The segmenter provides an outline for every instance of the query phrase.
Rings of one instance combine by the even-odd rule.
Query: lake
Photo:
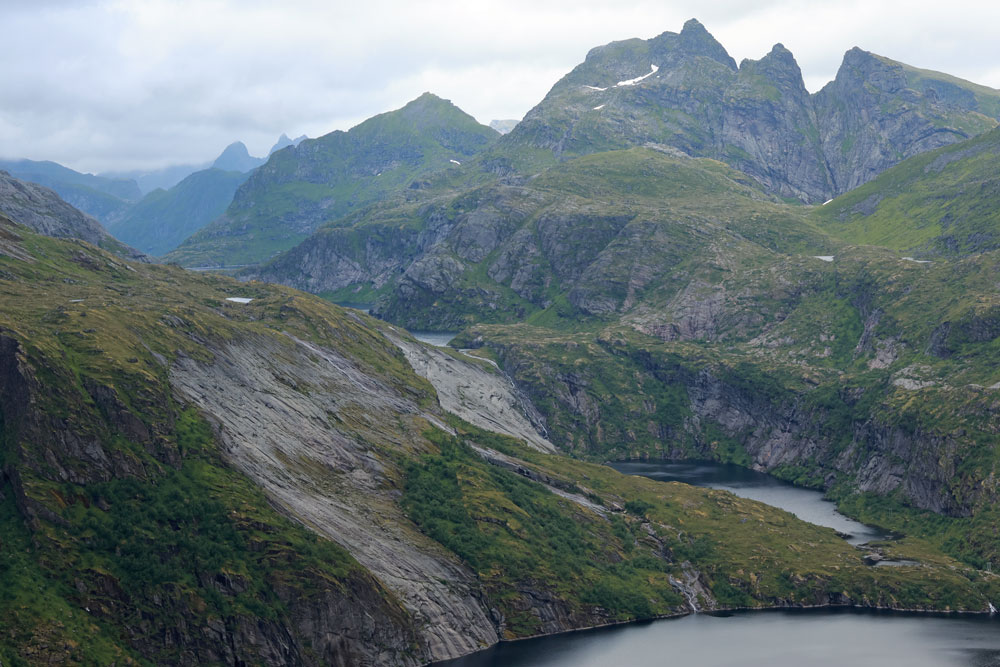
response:
[[[471,656],[435,664],[441,667],[601,667],[612,665],[635,667],[659,667],[664,665],[719,667],[777,667],[867,665],[882,667],[1000,667],[1000,623],[996,617],[898,613],[835,608],[806,610],[768,610],[747,612],[696,614],[680,618],[637,623],[500,644]],[[609,465],[623,473],[720,489],[785,509],[800,518],[851,535],[847,539],[854,544],[891,537],[888,533],[852,520],[840,514],[818,491],[802,488],[738,466],[711,463],[619,462]]]
[[[611,467],[625,474],[641,475],[655,480],[684,482],[696,486],[727,490],[739,496],[756,500],[787,510],[801,519],[818,525],[829,526],[842,533],[849,535],[848,541],[853,544],[891,538],[891,533],[855,521],[837,512],[835,504],[824,499],[822,492],[797,486],[777,479],[769,475],[735,465],[699,462],[630,462],[612,462]]]
[[[1000,622],[988,617],[949,617],[881,612],[826,609],[822,610],[777,610],[715,614],[696,614],[680,618],[632,624],[500,644],[495,647],[457,660],[436,663],[436,667],[662,667],[667,665],[709,667],[842,667],[846,665],[888,667],[1000,667]]]

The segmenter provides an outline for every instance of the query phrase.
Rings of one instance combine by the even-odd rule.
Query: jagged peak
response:
[[[681,34],[688,33],[698,33],[709,34],[707,30],[703,24],[695,18],[691,18],[684,23],[682,29]]]
[[[709,57],[735,70],[737,66],[735,61],[728,53],[721,43],[717,41],[697,19],[692,18],[685,23],[678,37],[681,48],[687,53]]]

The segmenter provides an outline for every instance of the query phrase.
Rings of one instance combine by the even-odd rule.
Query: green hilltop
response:
[[[338,131],[274,153],[237,192],[226,213],[173,250],[166,258],[186,266],[226,266],[256,264],[298,244],[324,222],[328,222],[404,188],[420,189],[423,176],[454,167],[487,147],[500,134],[478,122],[447,101],[427,93],[398,110],[373,117],[346,132]]]

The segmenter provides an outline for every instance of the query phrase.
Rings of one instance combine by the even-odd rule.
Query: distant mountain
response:
[[[211,161],[195,164],[174,165],[154,170],[142,170],[105,172],[101,175],[108,178],[135,180],[143,196],[159,188],[166,190],[170,189],[191,174],[216,166]],[[293,140],[282,134],[268,155],[288,145],[296,145],[306,138],[305,134]],[[246,171],[250,169],[240,169],[243,160],[238,147],[234,151],[238,154],[236,158],[237,164],[228,164],[224,161],[223,166],[218,168],[226,169],[231,167],[238,171]],[[234,144],[227,147],[214,162],[218,162]],[[254,164],[251,169],[260,164]],[[251,158],[251,161],[260,159]]]
[[[122,218],[109,226],[109,230],[118,238],[152,255],[162,255],[177,247],[183,240],[200,229],[225,211],[238,187],[249,177],[249,172],[227,171],[211,168],[193,173],[169,190],[157,189],[132,206]]]
[[[1000,92],[943,74],[915,69],[856,48],[847,52],[835,80],[812,96],[805,89],[799,68],[792,54],[779,43],[761,60],[744,60],[739,66],[699,22],[690,20],[679,34],[668,31],[650,40],[631,39],[591,49],[585,60],[557,83],[546,96],[493,150],[517,164],[536,165],[589,153],[653,143],[671,145],[691,155],[719,159],[753,176],[776,195],[818,203],[859,185],[907,157],[971,137],[995,127],[1000,116]]]
[[[82,240],[129,259],[145,259],[143,254],[113,238],[95,219],[81,212],[60,198],[54,190],[40,185],[15,178],[5,171],[0,171],[0,213],[15,222],[26,226],[36,232],[48,236],[60,238],[74,238]]]
[[[247,172],[259,166],[264,163],[266,159],[251,156],[245,144],[241,141],[237,141],[226,147],[222,153],[213,163],[212,167],[220,170],[227,171]]]
[[[294,139],[290,139],[286,134],[282,133],[278,140],[268,152],[268,156],[288,146],[297,146],[304,140],[308,138],[306,135],[301,135]]]
[[[128,178],[136,181],[143,196],[157,189],[169,189],[194,172],[209,168],[212,163],[206,162],[201,164],[174,165],[155,170],[142,171],[108,172],[102,174],[107,177]]]
[[[78,172],[51,161],[22,160],[0,160],[0,168],[20,179],[45,186],[53,190],[68,203],[86,213],[102,221],[110,221],[121,215],[132,203],[142,197],[137,184],[132,179],[111,178]]]
[[[227,266],[259,263],[297,244],[322,224],[407,188],[417,192],[428,184],[420,179],[429,174],[455,167],[488,147],[499,135],[450,103],[427,92],[399,110],[375,116],[346,132],[336,131],[316,139],[304,140],[299,146],[278,151],[241,186],[226,212],[167,256],[187,266]]]
[[[489,123],[489,127],[493,128],[501,134],[507,134],[516,126],[519,120],[515,119],[505,119],[501,120],[493,120]]]

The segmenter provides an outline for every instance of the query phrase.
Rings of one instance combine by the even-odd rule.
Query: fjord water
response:
[[[676,481],[703,487],[727,490],[739,496],[756,500],[785,510],[808,522],[833,528],[842,533],[849,535],[848,540],[851,544],[860,544],[870,541],[890,538],[889,533],[850,519],[836,511],[835,504],[824,499],[821,492],[797,486],[777,479],[769,475],[735,465],[704,462],[615,462],[610,466],[625,474],[640,475],[664,482]]]
[[[507,643],[461,659],[440,663],[440,667],[605,667],[613,664],[634,667],[690,666],[707,667],[777,667],[871,665],[882,667],[984,667],[1000,665],[1000,622],[987,617],[957,617],[836,610],[772,610],[719,615],[702,614]]]

